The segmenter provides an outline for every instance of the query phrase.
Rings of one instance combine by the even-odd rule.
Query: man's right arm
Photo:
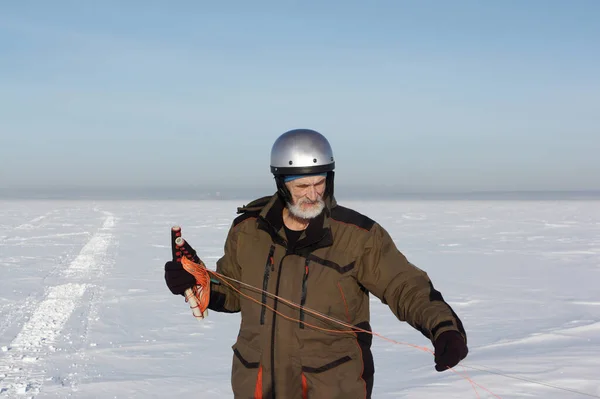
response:
[[[211,276],[210,300],[208,308],[216,312],[235,313],[240,311],[240,300],[239,293],[230,287],[232,286],[239,290],[239,283],[217,276]],[[224,248],[224,255],[216,262],[216,272],[220,274],[237,280],[241,280],[241,270],[237,258],[237,229],[235,225],[232,225],[227,236]]]

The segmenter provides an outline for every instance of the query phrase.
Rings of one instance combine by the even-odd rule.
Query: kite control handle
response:
[[[210,298],[210,278],[204,264],[197,255],[195,250],[182,238],[181,230],[181,226],[173,226],[171,230],[171,244],[173,260],[181,263],[185,270],[192,274],[196,279],[196,286],[187,289],[184,293],[185,298],[189,305],[195,318],[200,319],[205,319],[208,315],[208,305]]]

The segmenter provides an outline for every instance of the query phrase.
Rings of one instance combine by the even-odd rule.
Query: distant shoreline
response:
[[[191,188],[175,188],[71,188],[49,189],[0,189],[0,200],[150,200],[235,200],[248,201],[261,196],[273,194],[273,189],[235,189],[223,190]],[[426,192],[376,191],[369,189],[364,190],[336,188],[338,200],[539,200],[600,200],[600,190],[561,191],[557,190],[519,191],[486,191]]]

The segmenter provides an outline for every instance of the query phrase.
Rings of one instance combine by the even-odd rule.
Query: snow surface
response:
[[[173,397],[232,398],[229,380],[233,345],[239,328],[239,315],[210,313],[206,320],[196,321],[182,297],[171,295],[164,284],[163,265],[170,257],[170,227],[177,223],[210,269],[223,252],[223,242],[240,201],[1,201],[0,208],[0,326],[0,398],[169,398]],[[373,349],[376,365],[374,398],[571,398],[600,397],[600,201],[340,201],[379,221],[393,236],[402,253],[426,271],[462,319],[469,335],[470,355],[457,369],[496,395],[488,393],[452,372],[436,373],[431,354],[374,337]],[[430,343],[411,327],[396,320],[389,309],[371,297],[373,330],[393,340],[430,347]],[[526,379],[562,388],[544,386]]]

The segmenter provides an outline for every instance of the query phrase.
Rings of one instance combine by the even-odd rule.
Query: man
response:
[[[233,347],[232,388],[236,398],[292,399],[321,398],[371,398],[374,379],[374,363],[370,348],[372,339],[370,332],[369,294],[373,294],[389,307],[397,319],[407,322],[431,340],[435,349],[435,369],[442,371],[454,366],[467,355],[466,334],[459,318],[433,286],[426,273],[410,263],[396,247],[388,233],[375,221],[353,210],[338,205],[334,197],[334,157],[329,143],[323,135],[312,130],[298,129],[284,133],[276,140],[271,151],[271,170],[275,178],[277,191],[273,196],[263,197],[240,209],[226,240],[223,257],[217,262],[217,272],[245,283],[233,285],[251,300],[224,284],[211,283],[210,310],[221,312],[241,312],[241,324],[237,340]],[[179,295],[196,282],[178,263],[167,262],[165,269],[166,282],[172,293]],[[361,330],[353,333],[347,325]]]

